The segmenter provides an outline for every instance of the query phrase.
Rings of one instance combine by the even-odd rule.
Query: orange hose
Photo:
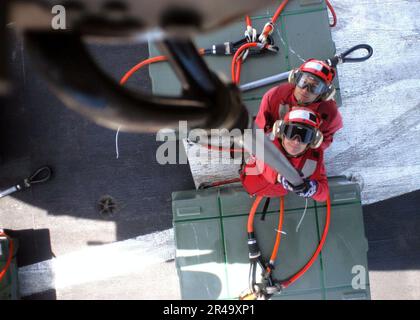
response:
[[[158,56],[147,59],[143,61],[142,61],[133,67],[121,78],[120,83],[121,85],[125,84],[128,79],[137,71],[143,67],[150,64],[162,61],[166,61],[167,59],[167,57],[162,55],[163,56]]]
[[[254,227],[253,225],[255,214],[259,204],[261,201],[263,197],[261,196],[257,196],[251,208],[248,219],[247,228],[247,232],[250,233],[254,232]]]
[[[280,199],[280,209],[279,220],[277,229],[277,233],[275,242],[272,253],[270,259],[270,263],[273,264],[274,264],[275,261],[277,256],[280,244],[282,227],[284,218],[284,196],[281,196]],[[270,271],[269,267],[267,271]]]
[[[288,1],[289,0],[284,0],[280,5],[273,16],[271,20],[271,21],[273,24],[276,23],[277,20],[284,8],[287,5]]]
[[[3,236],[7,238],[9,242],[9,253],[7,261],[3,269],[1,270],[0,275],[0,281],[1,281],[7,272],[10,265],[13,257],[13,253],[14,249],[13,240],[6,235],[4,232],[0,233],[0,236]]]
[[[283,282],[282,283],[283,288],[285,288],[297,280],[310,268],[317,258],[322,249],[326,239],[328,232],[330,223],[331,205],[330,201],[330,197],[328,194],[327,203],[327,212],[325,225],[323,233],[321,239],[317,248],[313,255],[306,265],[299,271],[293,276],[289,279]]]
[[[251,20],[249,16],[247,15],[245,19],[246,19],[246,25],[248,26],[252,26]]]
[[[328,0],[325,0],[328,8],[329,8],[330,11],[333,17],[333,23],[328,25],[331,27],[335,27],[337,22],[337,17],[334,9],[331,4]]]
[[[299,279],[313,264],[317,258],[323,247],[329,230],[331,213],[331,206],[330,195],[328,195],[327,200],[327,211],[324,229],[321,239],[318,245],[316,250],[309,261],[295,274],[287,280],[281,282],[281,286],[285,288]],[[270,259],[270,264],[273,264],[277,256],[278,250],[280,245],[282,226],[284,218],[284,198],[282,195],[280,205],[280,213],[278,227],[278,233],[276,237],[275,243]],[[253,224],[256,210],[263,197],[258,195],[253,204],[249,214],[247,225],[247,233],[254,233],[254,228]],[[270,267],[267,267],[266,271],[271,272]]]
[[[145,66],[150,64],[167,60],[167,57],[162,55],[163,56],[158,56],[147,59],[139,63],[133,67],[127,72],[124,75],[121,79],[120,82],[121,85],[125,84],[132,75],[140,69]],[[239,55],[235,55],[232,61],[232,65],[231,69],[232,73],[232,81],[237,84],[239,83],[240,79],[240,75],[241,67],[240,69],[241,59],[237,63],[236,61]],[[280,5],[270,21],[274,24],[287,4],[289,0],[284,0]],[[251,26],[251,19],[247,14],[246,18],[246,22],[247,26]],[[201,48],[198,52],[203,56],[205,49]],[[334,17],[335,15],[331,5],[330,11],[331,10]],[[251,46],[247,46],[246,48],[253,47]],[[237,71],[234,71],[236,67]],[[247,43],[244,45],[251,44]],[[239,49],[236,53],[238,53]],[[243,51],[244,49],[240,50]]]
[[[239,84],[240,80],[241,69],[242,65],[242,59],[239,59],[236,63],[236,68],[235,81],[233,81],[237,84]]]
[[[130,77],[136,72],[143,67],[153,63],[164,61],[168,60],[166,56],[161,55],[161,56],[152,57],[142,61],[133,67],[128,71],[127,71],[121,79],[120,82],[121,85],[125,84]],[[204,55],[204,53],[205,49],[201,48],[199,50],[200,55]]]
[[[231,70],[232,80],[235,84],[239,84],[240,83],[240,79],[241,67],[242,59],[238,59],[239,54],[244,50],[254,46],[257,46],[255,45],[251,45],[249,44],[254,44],[252,43],[248,43],[239,48],[232,60]],[[275,24],[282,11],[283,11],[288,2],[288,0],[283,0],[283,1],[277,9],[271,20],[272,23]],[[251,26],[251,20],[248,15],[247,17],[246,15],[246,22],[247,26]],[[245,46],[249,45],[251,46]]]
[[[238,84],[240,77],[240,72],[238,75],[236,72],[236,67],[238,67],[237,63],[239,55],[245,50],[249,48],[258,46],[259,44],[255,42],[249,42],[251,43],[246,43],[244,44],[236,51],[234,56],[232,60],[231,67],[231,71],[232,81],[237,84]],[[241,60],[240,58],[239,62]],[[237,81],[238,79],[238,83]]]

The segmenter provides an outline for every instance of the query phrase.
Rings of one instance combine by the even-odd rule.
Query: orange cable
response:
[[[143,67],[153,63],[164,61],[166,61],[169,59],[165,56],[161,55],[161,56],[152,57],[142,61],[133,67],[128,71],[127,71],[121,79],[120,82],[121,85],[125,84],[130,77],[136,72]],[[200,48],[199,51],[200,55],[204,55],[204,51],[206,51],[202,48]]]
[[[240,60],[236,61],[236,70],[235,79],[235,83],[238,84],[240,83],[240,77],[242,65],[242,59],[238,59]]]
[[[280,244],[282,228],[284,217],[284,196],[280,196],[280,207],[279,220],[277,229],[277,233],[275,242],[272,253],[270,259],[270,263],[273,265],[276,259]],[[268,266],[267,271],[271,271],[269,267]]]
[[[325,0],[328,7],[331,13],[333,18],[333,23],[331,24],[330,22],[329,26],[331,27],[335,27],[337,22],[337,17],[334,9],[330,2],[327,0]]]
[[[232,74],[232,80],[234,83],[238,85],[240,81],[240,77],[241,69],[240,65],[243,61],[240,58],[237,62],[237,55],[235,54],[234,58],[232,60],[231,72]],[[282,11],[283,11],[288,2],[288,0],[283,0],[283,1],[277,9],[275,13],[271,19],[272,24],[275,24]],[[251,26],[251,21],[249,17],[250,16],[246,16],[246,20],[247,26]],[[237,53],[240,51],[244,50],[241,46],[236,53]],[[272,30],[266,30],[266,35]],[[249,46],[245,48],[249,48],[252,46]],[[252,43],[248,43],[246,44],[251,44]]]
[[[236,73],[237,61],[239,56],[244,50],[249,48],[258,46],[260,44],[255,42],[249,42],[251,43],[246,43],[244,44],[236,51],[234,56],[232,60],[231,67],[231,71],[232,81],[236,84],[238,84],[239,83],[235,81],[238,79],[239,81],[240,77],[240,73],[238,76]]]
[[[280,5],[273,16],[271,20],[271,21],[273,24],[276,23],[277,20],[284,8],[287,5],[288,1],[289,0],[284,0]]]
[[[13,244],[13,240],[6,235],[5,233],[1,232],[0,235],[0,237],[3,236],[7,238],[9,242],[9,254],[5,265],[3,269],[1,270],[0,275],[0,282],[6,274],[11,263],[13,256],[14,245]]]
[[[330,199],[330,195],[328,195],[327,200],[327,211],[325,225],[323,233],[321,239],[317,248],[313,255],[306,265],[294,275],[289,279],[283,282],[282,283],[282,287],[285,288],[297,280],[310,268],[317,258],[322,249],[326,239],[328,233],[330,222],[331,206]]]
[[[166,61],[167,59],[167,57],[162,55],[160,56],[158,56],[147,59],[142,61],[133,67],[127,72],[124,75],[121,79],[120,82],[121,85],[125,84],[128,79],[137,71],[143,67],[150,64],[162,61]]]
[[[127,72],[124,75],[121,79],[120,82],[121,85],[125,84],[130,77],[136,72],[143,67],[150,64],[167,60],[166,56],[161,55],[161,56],[152,57],[142,61],[133,67]],[[239,65],[241,63],[240,59],[237,64],[236,62],[238,56],[237,54],[233,59],[234,63],[232,61],[232,81],[238,85],[240,78],[240,71],[241,69]],[[288,0],[284,0],[280,5],[271,20],[274,24],[288,2]],[[247,26],[251,26],[251,19],[247,14],[246,19],[245,17]],[[202,55],[204,55],[205,49],[201,48],[198,52]],[[239,71],[235,71],[236,67]],[[248,48],[252,46],[246,47]],[[335,15],[335,13],[332,14]]]
[[[248,26],[252,26],[251,19],[247,14],[245,20],[246,18],[246,25]]]
[[[247,228],[247,232],[250,233],[254,232],[253,221],[254,223],[254,217],[259,204],[261,201],[263,197],[261,196],[257,196],[251,208],[248,219]]]

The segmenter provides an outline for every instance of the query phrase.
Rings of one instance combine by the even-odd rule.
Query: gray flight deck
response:
[[[154,134],[131,134],[120,132],[118,136],[119,158],[116,154],[116,132],[97,126],[71,111],[50,91],[38,70],[34,69],[30,56],[11,22],[7,28],[12,34],[8,63],[14,79],[14,87],[8,98],[0,97],[1,162],[0,187],[5,190],[41,165],[50,164],[55,172],[49,183],[0,199],[0,228],[15,230],[15,236],[20,239],[17,258],[20,294],[26,299],[179,299],[181,295],[174,260],[175,256],[174,233],[172,227],[171,192],[193,190],[197,179],[197,173],[192,178],[190,165],[159,165],[156,161],[156,150],[159,145]],[[352,174],[360,182],[365,232],[369,244],[368,261],[371,299],[420,299],[420,214],[420,177],[418,133],[420,80],[416,66],[420,64],[419,19],[420,2],[415,0],[365,1],[340,0],[332,2],[338,17],[337,26],[330,31],[339,53],[357,43],[369,43],[374,49],[374,56],[364,64],[339,65],[341,108],[344,124],[327,154],[327,169],[330,175]],[[117,81],[132,66],[150,55],[146,44],[108,46],[97,44],[89,47],[101,67]],[[299,56],[307,58],[300,45],[317,50],[320,43],[313,39],[303,43],[284,36],[284,32],[295,32],[294,12],[299,0],[290,0],[281,21],[287,19],[287,24],[277,27],[287,45],[277,41],[281,52],[274,56],[248,59],[243,68],[242,84],[251,80],[249,72],[254,62],[268,68],[263,61],[288,54],[290,64],[298,64]],[[111,195],[120,207],[113,217],[104,217],[98,213],[97,202],[104,195]],[[150,91],[151,85],[146,68],[134,75],[126,85],[134,90]],[[308,19],[317,15],[326,16],[323,2],[307,12]],[[243,20],[235,22],[239,28],[233,34],[232,41],[243,36],[244,24]],[[209,57],[228,67],[223,73],[230,78],[229,58]],[[255,112],[259,103],[259,95],[244,102]],[[263,9],[260,19],[255,19],[260,26],[267,15]],[[270,69],[262,77],[279,72],[269,65]],[[198,37],[205,40],[222,31]],[[162,63],[152,68],[169,68]],[[333,51],[332,43],[327,42],[327,49]],[[110,255],[118,264],[110,263]]]

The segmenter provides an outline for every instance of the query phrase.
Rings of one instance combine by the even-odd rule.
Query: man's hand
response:
[[[288,180],[283,177],[279,175],[278,180],[282,185],[285,189],[296,193],[298,196],[305,197],[305,198],[312,197],[317,191],[318,187],[318,183],[314,180],[304,179],[304,181],[301,185],[295,186],[293,186]]]

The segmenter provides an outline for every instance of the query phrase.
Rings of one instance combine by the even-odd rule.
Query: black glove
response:
[[[294,192],[299,196],[304,197],[306,198],[311,197],[317,192],[318,187],[318,183],[314,180],[304,179],[304,181],[301,185],[295,186],[293,185],[283,177],[282,178],[281,176],[280,181],[283,187],[287,190]]]

